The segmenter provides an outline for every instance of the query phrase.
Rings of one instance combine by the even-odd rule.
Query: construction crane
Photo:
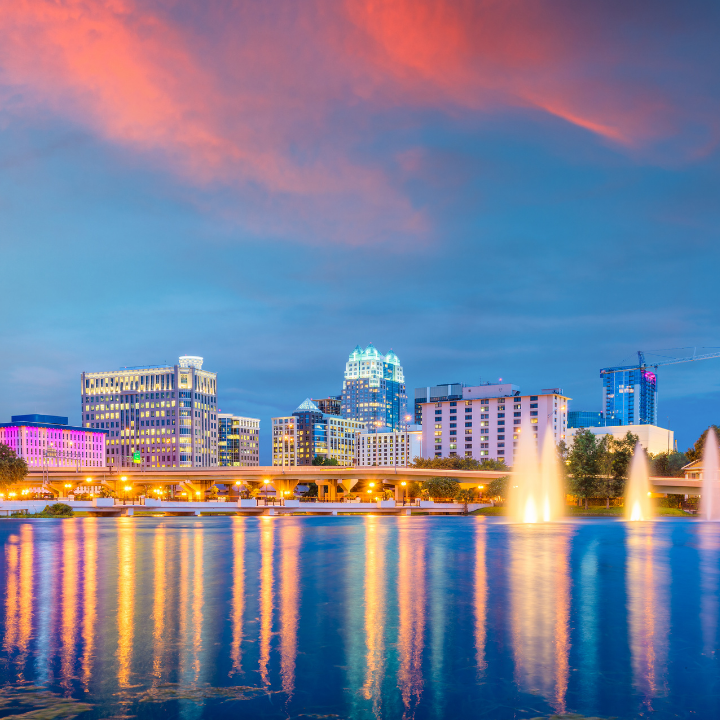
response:
[[[680,358],[672,358],[665,360],[656,362],[646,363],[645,359],[645,355],[643,351],[638,351],[638,364],[634,365],[604,368],[600,370],[601,376],[617,372],[640,369],[653,368],[657,369],[660,366],[689,362],[711,359],[716,358],[720,358],[720,352],[702,354],[698,356],[696,352],[697,348],[693,348],[693,355]]]

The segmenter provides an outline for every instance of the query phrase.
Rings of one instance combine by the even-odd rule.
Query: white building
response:
[[[411,425],[407,430],[395,432],[387,428],[376,431],[363,431],[357,436],[355,466],[388,466],[407,467],[417,457],[422,457],[422,429],[416,425]]]
[[[213,467],[218,465],[217,375],[202,369],[203,357],[182,356],[177,365],[124,368],[116,371],[81,373],[82,417],[84,427],[107,430],[106,458],[108,466],[158,468],[181,467]]]
[[[566,438],[567,426],[568,399],[559,388],[545,389],[534,395],[521,395],[518,386],[508,383],[462,387],[462,400],[449,400],[422,404],[423,455],[427,458],[436,457],[468,457],[480,460],[487,459],[504,460],[507,465],[512,465],[514,451],[521,432],[530,432],[539,442],[543,441],[546,432],[551,432],[556,443]]]
[[[297,466],[297,426],[296,417],[292,416],[272,417],[272,462],[273,466]]]
[[[588,430],[597,436],[610,435],[620,441],[629,432],[637,436],[640,444],[650,454],[656,454],[666,452],[672,452],[674,448],[674,432],[654,425],[624,425],[622,426],[592,427],[586,428],[568,428],[566,442],[569,448],[573,445],[575,434],[583,430]]]

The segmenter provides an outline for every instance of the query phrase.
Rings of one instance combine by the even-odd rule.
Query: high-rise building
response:
[[[359,421],[371,428],[387,427],[399,430],[407,425],[406,408],[407,401],[403,370],[397,357],[392,350],[384,357],[371,343],[364,351],[358,345],[350,355],[345,369],[342,397],[342,417]]]
[[[342,466],[353,466],[355,461],[356,435],[365,429],[365,425],[355,420],[343,418],[335,415],[322,413],[317,405],[311,399],[306,399],[291,416],[272,418],[273,428],[273,465],[290,466],[312,465],[315,458],[334,459]]]
[[[259,466],[259,436],[260,420],[256,418],[251,418],[225,413],[218,413],[218,465],[223,466],[231,466],[248,467]]]
[[[115,371],[81,373],[81,408],[84,428],[107,429],[106,460],[109,466],[152,468],[187,467],[212,467],[218,465],[217,390],[217,374],[202,369],[203,357],[183,356],[176,365],[128,367]]]
[[[467,457],[479,460],[487,459],[504,460],[508,465],[512,465],[514,452],[521,432],[529,432],[536,440],[543,441],[546,432],[551,432],[556,443],[566,438],[568,398],[559,388],[545,389],[534,395],[521,395],[518,386],[506,383],[463,387],[463,399],[423,403],[423,453],[425,457]]]
[[[422,423],[422,404],[430,402],[440,402],[446,400],[458,400],[462,399],[462,390],[465,385],[458,383],[446,384],[431,387],[417,388],[415,390],[414,422],[419,425]]]
[[[322,413],[332,415],[341,416],[342,396],[338,395],[339,396],[330,396],[326,398],[316,399],[313,401]]]
[[[567,425],[568,428],[580,428],[601,427],[605,426],[605,423],[602,412],[586,411],[569,411]]]
[[[107,430],[68,426],[68,417],[32,414],[26,415],[12,416],[11,423],[0,423],[0,443],[7,445],[21,458],[25,460],[29,468],[68,469],[84,469],[105,466],[105,446]]]
[[[642,366],[617,370],[609,368],[600,371],[603,384],[603,408],[606,426],[635,424],[650,425],[657,425],[657,401],[658,395],[656,374]]]
[[[365,430],[358,435],[356,443],[356,466],[386,466],[406,467],[412,463],[416,457],[423,457],[422,448],[422,428],[417,425],[409,425],[406,430],[398,431],[390,431],[386,429],[377,431]]]

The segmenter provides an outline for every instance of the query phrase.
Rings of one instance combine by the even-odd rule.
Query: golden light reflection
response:
[[[78,556],[78,542],[79,524],[70,520],[62,522],[62,593],[61,616],[61,686],[70,687],[70,680],[73,676],[78,626],[77,609],[79,577]]]
[[[281,655],[281,671],[282,689],[288,696],[288,700],[294,692],[297,649],[298,615],[299,611],[299,552],[301,532],[300,527],[295,524],[283,527],[282,536],[281,595],[280,607],[281,611],[280,647]]]
[[[411,716],[419,703],[424,687],[422,668],[422,659],[425,635],[425,576],[426,526],[413,525],[412,520],[406,517],[401,517],[398,526],[398,559],[397,582],[399,626],[398,648],[399,658],[398,681],[406,716]]]
[[[131,666],[133,653],[134,627],[135,553],[135,525],[137,521],[132,518],[118,518],[118,645],[118,683],[121,688],[130,686]]]
[[[83,645],[82,668],[82,681],[87,692],[92,674],[92,659],[94,654],[95,638],[95,628],[97,612],[97,558],[98,518],[86,518],[83,523],[83,548],[84,552],[83,565]]]
[[[17,665],[19,670],[18,680],[22,681],[24,677],[23,670],[27,656],[30,639],[32,635],[33,601],[33,559],[34,554],[32,525],[24,524],[20,530],[20,559],[19,580],[20,600],[17,645],[18,651]]]
[[[523,691],[539,694],[545,698],[558,714],[565,713],[569,670],[569,627],[570,605],[569,551],[572,528],[560,526],[530,525],[513,527],[510,545],[511,623],[516,682]]]
[[[649,708],[652,699],[665,694],[665,677],[669,623],[667,587],[668,577],[663,545],[656,536],[653,524],[627,525],[627,541],[628,549],[626,571],[629,635],[634,684],[643,695]]]
[[[482,676],[487,666],[485,658],[485,651],[487,628],[487,598],[488,592],[486,559],[487,529],[484,523],[478,523],[475,530],[475,565],[474,588],[475,632],[476,668],[478,677]]]
[[[273,602],[273,565],[274,521],[268,517],[263,517],[262,522],[260,543],[261,557],[260,584],[260,640],[259,667],[261,679],[264,685],[269,685],[268,668],[272,630]]]
[[[18,543],[19,539],[17,535],[13,534],[9,538],[5,548],[6,574],[6,611],[5,632],[3,642],[4,649],[7,654],[11,654],[16,646],[19,630],[19,579],[18,575],[20,551]]]
[[[233,536],[233,581],[231,658],[232,662],[231,673],[241,673],[241,651],[243,636],[244,598],[245,590],[245,566],[244,562],[245,548],[245,536],[246,522],[244,517],[234,517],[232,530]]]
[[[167,580],[166,573],[167,564],[166,529],[164,525],[159,525],[155,531],[154,546],[153,550],[154,556],[154,583],[153,610],[152,614],[153,624],[153,674],[156,682],[161,679],[165,649],[165,614],[167,610]]]
[[[193,548],[193,662],[194,682],[200,678],[202,646],[202,634],[204,623],[202,612],[204,601],[203,568],[203,528],[201,524],[194,527]]]
[[[382,682],[384,671],[385,651],[384,638],[385,588],[385,562],[383,541],[377,517],[367,516],[365,525],[366,535],[366,545],[365,549],[366,561],[364,602],[365,607],[366,670],[363,688],[364,699],[372,700],[373,712],[376,717],[381,716],[382,694]]]

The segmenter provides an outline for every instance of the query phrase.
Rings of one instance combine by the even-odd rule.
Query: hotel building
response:
[[[259,437],[260,419],[250,418],[224,413],[218,413],[218,462],[220,466],[231,466],[250,467],[259,466]]]
[[[68,469],[82,469],[104,467],[106,455],[106,440],[107,430],[68,426],[68,417],[41,415],[21,415],[11,417],[11,423],[0,423],[0,442],[10,447],[18,457],[25,460],[29,468]]]
[[[386,355],[382,355],[371,343],[364,351],[358,345],[350,355],[345,370],[341,405],[342,417],[362,422],[370,428],[387,427],[400,430],[407,424],[405,416],[407,399],[403,370],[396,355],[391,351]]]
[[[83,427],[107,430],[106,460],[108,466],[154,468],[187,467],[213,467],[218,465],[217,375],[202,368],[204,358],[184,355],[175,366],[127,367],[116,371],[81,373],[81,403]]]
[[[273,465],[284,466],[303,466],[312,465],[315,458],[334,459],[342,466],[353,466],[355,462],[356,435],[366,428],[364,423],[321,412],[318,406],[311,399],[306,399],[291,416],[272,418],[273,430]]]
[[[423,403],[423,421],[422,425],[424,457],[470,457],[479,460],[487,459],[504,460],[508,466],[513,464],[513,455],[521,432],[528,432],[539,441],[543,440],[546,432],[551,432],[556,443],[566,438],[567,428],[568,397],[558,388],[546,389],[532,395],[521,395],[518,386],[507,383],[463,387],[463,399]]]
[[[410,425],[408,430],[396,432],[385,429],[376,432],[372,431],[363,431],[357,436],[356,445],[356,458],[355,465],[363,467],[370,466],[389,466],[406,467],[411,464],[416,457],[423,457],[422,450],[422,429],[416,425]]]

